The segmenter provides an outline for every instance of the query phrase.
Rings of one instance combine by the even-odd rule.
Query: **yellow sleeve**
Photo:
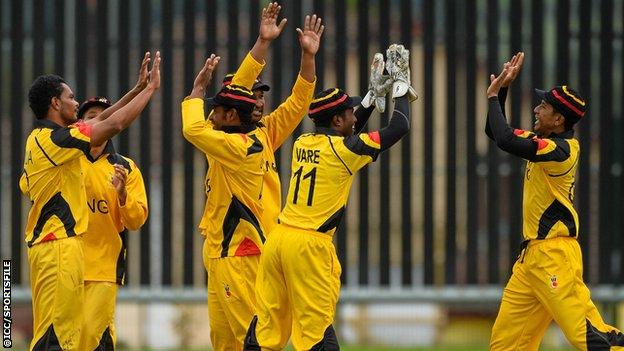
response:
[[[131,170],[128,175],[126,186],[127,195],[125,205],[120,207],[120,212],[123,225],[130,230],[138,230],[145,222],[148,216],[148,205],[146,192],[142,175],[135,163],[131,160],[127,159],[131,166]]]
[[[198,98],[184,100],[181,105],[182,109],[182,124],[184,137],[197,148],[204,153],[212,157],[216,161],[231,169],[239,169],[241,162],[239,162],[247,156],[248,150],[252,150],[258,146],[255,141],[243,134],[231,134],[216,130],[214,130],[211,123],[205,123],[204,116],[203,100]]]
[[[362,133],[344,138],[343,142],[340,148],[337,149],[350,171],[354,173],[358,171],[370,163],[376,160],[381,150],[379,131],[374,131],[367,133]]]
[[[252,57],[251,53],[248,53],[237,70],[232,80],[232,84],[246,87],[247,89],[251,89],[256,79],[264,68],[265,63],[261,63]]]
[[[263,118],[263,122],[266,126],[269,137],[274,150],[273,151],[277,150],[288,136],[290,135],[306,114],[308,110],[313,97],[316,81],[312,82],[308,82],[299,74],[290,95],[277,109],[267,116]]]
[[[20,178],[19,183],[20,189],[24,195],[28,195],[28,180],[24,171],[23,171]]]
[[[539,164],[542,167],[552,176],[559,176],[567,173],[575,167],[578,160],[578,152],[574,151],[566,140],[558,139],[549,139],[535,138],[533,139],[537,144],[537,149],[535,157],[532,161]]]
[[[48,137],[39,136],[35,136],[35,141],[43,152],[46,158],[48,158],[52,165],[56,166],[61,165],[67,162],[80,157],[84,155],[88,155],[90,151],[90,144],[91,126],[81,123],[77,123],[68,127],[60,128],[53,130]]]

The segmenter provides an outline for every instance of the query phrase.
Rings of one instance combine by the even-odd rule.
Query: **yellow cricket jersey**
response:
[[[527,161],[524,183],[523,202],[523,233],[525,240],[532,239],[543,239],[561,236],[568,236],[577,237],[579,226],[578,215],[573,206],[575,178],[580,153],[578,141],[574,137],[572,130],[547,138],[537,138],[535,134],[527,131],[517,129],[513,132],[520,137],[533,139],[537,144],[537,151],[533,162]]]
[[[264,185],[262,198],[263,212],[260,219],[266,232],[270,232],[277,223],[277,218],[282,207],[281,198],[281,186],[274,153],[294,130],[306,114],[313,97],[316,81],[308,82],[299,74],[289,97],[272,112],[261,119],[258,127],[267,137],[267,146],[263,151],[266,162],[265,168]],[[251,89],[254,82],[264,68],[264,64],[257,61],[248,53],[232,79],[232,84],[239,85]]]
[[[204,120],[203,99],[188,99],[182,102],[182,117],[183,131],[185,138],[206,155],[210,166],[205,181],[207,199],[203,215],[199,225],[200,232],[206,237],[208,249],[204,251],[208,258],[254,255],[260,254],[262,246],[265,240],[264,231],[259,220],[263,210],[261,200],[266,162],[263,151],[267,143],[266,134],[257,129],[246,133],[228,133],[213,129],[211,124]]]
[[[25,240],[29,247],[45,241],[60,239],[83,234],[87,231],[88,213],[86,202],[85,191],[80,159],[89,153],[91,127],[83,123],[77,123],[65,128],[47,119],[35,120],[35,127],[26,140],[23,174],[20,179],[20,189],[31,200],[32,206],[28,215]]]
[[[140,171],[132,160],[117,153],[109,140],[102,154],[96,160],[89,156],[82,159],[87,199],[87,206],[89,210],[89,222],[87,231],[84,236],[85,266],[85,281],[98,281],[113,282],[121,285],[125,284],[127,229],[138,230],[145,222],[148,215],[147,197],[143,179]],[[127,171],[126,189],[127,195],[124,206],[120,206],[117,193],[112,184],[112,179],[114,172],[114,164],[121,164]]]
[[[336,132],[328,128],[317,128],[317,133],[303,134],[295,142],[293,146],[290,184],[285,206],[278,218],[281,223],[298,228],[312,230],[333,235],[343,216],[348,199],[350,189],[355,173],[368,164],[376,159],[380,151],[380,141],[379,132],[362,133],[346,137],[339,136]]]

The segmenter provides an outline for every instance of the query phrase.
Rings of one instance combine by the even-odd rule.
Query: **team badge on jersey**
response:
[[[224,285],[225,297],[228,298],[232,297],[231,296],[231,293],[229,285],[225,284]]]
[[[552,275],[550,278],[550,286],[552,289],[556,289],[558,286],[557,276],[556,275]]]

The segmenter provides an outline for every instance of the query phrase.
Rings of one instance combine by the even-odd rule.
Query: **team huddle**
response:
[[[259,80],[270,45],[286,27],[286,18],[278,22],[281,6],[272,2],[262,11],[258,39],[234,73],[226,75],[216,96],[205,96],[221,57],[211,54],[197,75],[190,93],[181,104],[183,137],[205,154],[208,166],[205,183],[206,204],[198,227],[204,239],[203,260],[208,276],[208,301],[210,334],[213,350],[282,350],[290,340],[295,350],[340,350],[333,323],[340,290],[341,266],[331,239],[343,219],[354,175],[407,134],[410,128],[410,103],[418,98],[411,84],[409,50],[393,43],[384,55],[374,54],[368,89],[364,97],[350,96],[341,88],[317,89],[315,59],[325,27],[316,15],[306,16],[302,27],[296,29],[301,50],[300,69],[289,96],[273,111],[265,111],[265,96],[271,87]],[[129,126],[137,118],[160,86],[160,53],[145,53],[136,86],[113,105],[105,96],[90,99],[79,105],[66,81],[55,75],[39,76],[31,86],[28,99],[37,121],[27,140],[20,189],[32,202],[26,229],[34,321],[31,350],[115,350],[116,337],[114,318],[118,287],[125,282],[126,232],[140,228],[148,217],[148,202],[141,172],[132,160],[117,153],[110,139]],[[491,81],[486,133],[502,149],[528,161],[524,190],[524,219],[522,252],[513,269],[492,334],[491,350],[537,350],[547,327],[554,318],[572,344],[580,350],[618,349],[624,345],[624,334],[603,322],[582,279],[582,266],[578,241],[578,217],[571,201],[579,149],[572,126],[585,115],[586,102],[567,85],[547,91],[536,90],[541,102],[535,109],[534,133],[510,128],[503,110],[507,89],[522,67],[524,53],[517,53]],[[293,144],[288,194],[283,198],[274,154],[307,114],[314,124],[314,131],[300,135]],[[374,109],[384,112],[388,96],[393,102],[393,113],[387,125],[376,131],[363,131]]]

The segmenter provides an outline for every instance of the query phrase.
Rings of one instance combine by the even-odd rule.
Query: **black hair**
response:
[[[346,114],[346,110],[349,108],[344,108],[337,112],[330,118],[325,118],[321,120],[315,119],[313,119],[315,126],[319,127],[330,128],[334,116],[339,116],[343,118],[345,118]]]
[[[50,74],[48,75],[43,75],[36,78],[29,90],[28,97],[29,105],[38,120],[46,117],[49,108],[53,97],[61,98],[60,97],[63,91],[63,87],[62,84],[67,82],[64,79],[57,75]]]
[[[317,119],[313,119],[315,126],[318,127],[330,128],[332,119],[326,118],[324,119],[319,120]]]
[[[566,118],[564,115],[564,127],[566,131],[572,130],[577,121],[572,118]]]

